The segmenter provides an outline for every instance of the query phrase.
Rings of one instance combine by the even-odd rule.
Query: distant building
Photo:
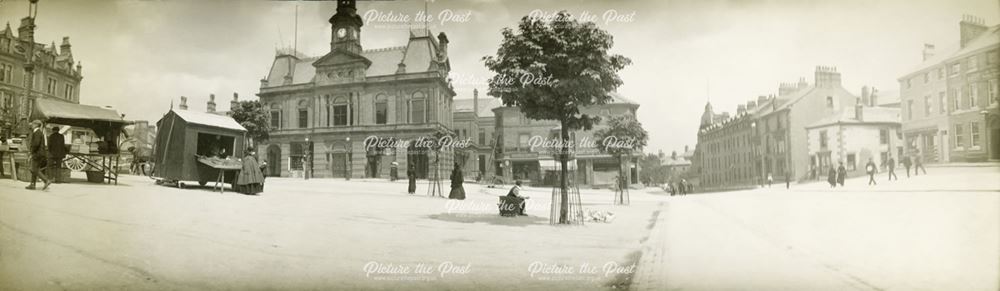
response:
[[[687,146],[685,146],[685,153],[678,155],[676,151],[672,152],[671,156],[661,158],[661,166],[663,167],[664,181],[673,182],[683,178],[691,168],[694,151],[689,151]]]
[[[279,52],[274,60],[267,76],[261,80],[260,101],[270,113],[270,139],[258,148],[267,162],[269,175],[296,176],[309,172],[313,177],[388,177],[391,162],[398,162],[402,177],[411,164],[420,178],[427,177],[436,156],[415,148],[394,147],[381,151],[365,147],[364,140],[371,136],[409,141],[431,136],[437,131],[449,132],[453,121],[452,103],[455,93],[447,77],[450,70],[447,37],[443,32],[435,37],[426,29],[411,30],[403,46],[363,50],[360,39],[363,21],[357,13],[355,0],[338,1],[336,13],[329,20],[332,25],[331,52],[319,57],[305,57],[293,51]],[[452,167],[451,155],[446,153],[441,156],[441,172],[445,179]]]
[[[6,118],[16,116],[26,119],[32,110],[32,105],[26,94],[26,90],[31,82],[31,96],[35,98],[41,98],[79,104],[79,91],[82,78],[82,65],[74,59],[70,44],[69,37],[63,37],[61,44],[57,47],[54,41],[49,45],[35,42],[35,24],[33,18],[25,17],[21,21],[15,36],[8,22],[0,34],[0,110]],[[27,56],[32,49],[35,54],[34,66],[27,66]],[[33,72],[34,80],[30,81],[28,77],[29,72]]]
[[[493,148],[496,137],[495,119],[493,109],[502,106],[499,99],[490,97],[486,98],[479,98],[478,90],[473,89],[473,99],[454,99],[454,108],[453,130],[460,139],[471,139],[471,148],[462,162],[465,178],[471,180],[479,178],[480,180],[487,181],[494,175],[501,176],[495,170],[497,166],[496,158],[493,154]]]
[[[769,97],[760,96],[756,101],[752,100],[738,106],[736,116],[730,117],[726,114],[722,114],[723,118],[716,118],[710,123],[704,123],[709,120],[704,116],[715,116],[710,105],[706,105],[706,110],[703,114],[701,128],[698,134],[698,143],[695,150],[694,159],[696,165],[697,181],[700,189],[709,190],[716,188],[753,185],[759,183],[761,162],[755,152],[756,148],[754,142],[755,135],[753,130],[757,119],[755,115],[762,107],[769,106],[774,100],[773,96]]]
[[[497,159],[504,181],[522,180],[535,185],[554,185],[557,177],[556,147],[532,147],[532,140],[555,140],[560,128],[558,122],[546,120],[542,121],[529,119],[516,107],[504,107],[492,109],[496,118],[495,129],[500,137],[501,148]],[[595,147],[579,147],[571,150],[576,159],[567,166],[578,185],[600,186],[613,184],[619,173],[619,167],[623,168],[631,184],[638,183],[638,173],[637,158],[642,154],[637,152],[620,163],[610,155],[601,153]],[[628,114],[634,116],[639,106],[638,104],[613,92],[611,103],[580,108],[581,113],[600,117],[606,120],[611,117]],[[578,146],[585,140],[594,141],[593,135],[595,131],[605,127],[606,123],[602,122],[591,130],[571,132],[570,138]]]
[[[838,168],[839,162],[843,162],[848,171],[865,172],[864,166],[870,158],[875,164],[881,166],[891,157],[898,163],[903,152],[901,126],[898,108],[868,106],[859,102],[854,108],[844,108],[834,114],[807,126],[809,156],[818,158],[817,165],[809,170],[810,179],[824,180],[830,167]]]
[[[1000,26],[987,27],[981,19],[965,15],[959,25],[960,42],[956,46],[938,51],[934,45],[925,44],[922,63],[899,78],[905,150],[906,154],[920,154],[926,162],[954,162],[1000,160],[1000,117],[998,113],[1000,66]]]

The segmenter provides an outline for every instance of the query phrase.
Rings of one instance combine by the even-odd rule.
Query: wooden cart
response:
[[[213,180],[218,184],[235,182],[238,170],[227,167],[217,167],[210,163],[200,162],[198,157],[225,157],[236,159],[243,156],[246,143],[246,129],[229,116],[182,110],[171,110],[157,122],[157,133],[152,157],[153,165],[152,177],[157,178],[157,184],[175,185],[179,188],[185,187],[185,182],[196,182],[202,186]]]

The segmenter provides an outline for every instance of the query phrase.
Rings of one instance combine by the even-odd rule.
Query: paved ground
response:
[[[867,177],[848,180],[847,187],[831,189],[824,183],[798,185],[789,190],[779,187],[747,191],[675,197],[665,204],[650,239],[646,245],[632,290],[1000,290],[1000,174],[1000,167],[950,168],[929,168],[930,175],[890,182],[879,176],[879,186],[866,186]]]
[[[120,186],[86,184],[56,185],[49,191],[26,191],[21,182],[0,179],[0,289],[29,290],[163,290],[191,289],[224,290],[294,289],[387,290],[616,290],[632,279],[631,289],[644,290],[997,290],[1000,271],[1000,167],[928,168],[931,174],[867,187],[861,179],[848,180],[848,187],[831,189],[820,183],[747,191],[669,197],[660,191],[632,191],[631,207],[611,206],[612,192],[605,190],[583,190],[584,209],[615,211],[615,221],[560,228],[548,225],[549,188],[527,189],[532,198],[528,217],[502,218],[496,216],[495,199],[507,190],[467,185],[468,199],[461,203],[426,196],[426,182],[421,182],[417,196],[406,195],[403,182],[271,179],[263,196],[221,194],[205,189],[179,189],[154,185],[147,177],[126,177]]]

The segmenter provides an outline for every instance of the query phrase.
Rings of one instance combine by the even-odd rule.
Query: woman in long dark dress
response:
[[[465,192],[463,186],[463,175],[461,171],[458,163],[455,163],[451,176],[451,190],[449,195],[449,199],[465,200]]]
[[[264,178],[259,165],[252,149],[247,149],[245,157],[242,160],[242,168],[237,178],[236,185],[236,190],[241,193],[251,195],[262,192]]]
[[[832,188],[836,186],[837,182],[837,172],[835,168],[831,165],[828,172],[828,178],[827,180],[831,187]]]
[[[414,194],[416,190],[416,176],[415,167],[412,163],[408,165],[407,173],[408,181],[408,193],[410,194]]]

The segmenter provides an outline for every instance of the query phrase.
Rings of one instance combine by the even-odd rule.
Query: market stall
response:
[[[173,184],[182,189],[185,181],[194,181],[203,186],[212,181],[216,182],[215,186],[222,192],[225,183],[233,183],[241,166],[238,158],[243,156],[246,140],[246,129],[229,116],[182,110],[171,110],[156,123],[158,128],[152,158],[154,166],[152,175],[161,184]]]
[[[71,103],[54,99],[39,98],[35,100],[35,105],[29,120],[40,120],[47,124],[56,124],[79,128],[85,128],[90,130],[98,136],[98,141],[92,144],[80,145],[74,145],[68,153],[64,161],[68,165],[82,165],[79,169],[86,170],[89,182],[118,183],[118,164],[120,160],[118,145],[118,139],[124,126],[133,123],[123,119],[116,110],[101,107]]]

